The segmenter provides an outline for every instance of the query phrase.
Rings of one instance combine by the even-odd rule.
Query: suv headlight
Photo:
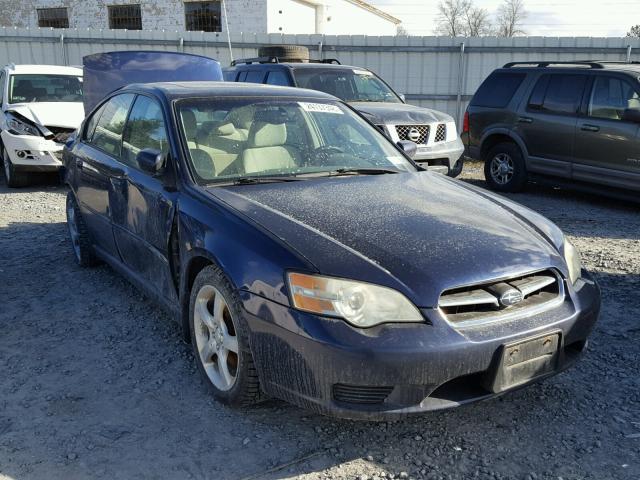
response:
[[[37,127],[18,118],[10,114],[7,114],[6,119],[8,128],[17,134],[22,135],[26,135],[41,136],[41,132],[39,131]]]
[[[579,252],[575,246],[571,242],[565,238],[563,246],[563,251],[564,257],[568,267],[569,272],[569,276],[572,284],[575,284],[577,280],[581,277],[581,269],[582,269]]]
[[[402,294],[392,289],[367,283],[321,276],[309,275],[290,272],[287,276],[293,305],[297,309],[322,315],[342,318],[357,327],[371,327],[382,323],[393,322],[423,322],[424,318],[418,309]]]

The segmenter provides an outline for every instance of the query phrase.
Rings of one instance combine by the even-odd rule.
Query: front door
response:
[[[527,146],[529,157],[528,167],[532,172],[569,178],[571,173],[571,162],[574,152],[575,132],[578,110],[582,100],[584,89],[588,79],[587,75],[556,73],[541,75],[536,82],[528,100],[520,107],[518,123],[515,129]]]
[[[625,112],[629,110],[640,111],[640,89],[622,75],[604,74],[595,76],[588,99],[586,115],[578,120],[576,138],[575,158],[573,166],[573,179],[592,182],[610,186],[640,191],[640,124],[625,120]]]
[[[169,262],[170,254],[169,238],[174,217],[176,192],[166,188],[167,178],[171,177],[173,170],[168,158],[169,148],[165,121],[161,106],[155,99],[142,95],[138,95],[131,110],[123,135],[121,162],[124,166],[125,173],[120,179],[114,179],[113,215],[114,235],[122,260],[132,274],[162,297],[170,301],[178,300]],[[153,149],[163,154],[166,159],[165,171],[156,176],[139,168],[136,158],[141,149]]]

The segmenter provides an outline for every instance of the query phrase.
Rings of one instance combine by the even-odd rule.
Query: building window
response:
[[[133,4],[131,5],[114,5],[108,6],[109,22],[109,29],[116,29],[142,30],[141,6],[138,4]]]
[[[69,22],[67,8],[61,7],[63,8],[41,8],[37,9],[38,23],[38,27],[49,28],[69,28]]]
[[[185,23],[187,31],[221,32],[221,1],[194,1],[184,3],[185,13]]]

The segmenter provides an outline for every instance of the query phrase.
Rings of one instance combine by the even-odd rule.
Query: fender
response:
[[[523,153],[523,157],[527,166],[529,165],[529,155],[527,147],[522,139],[514,130],[503,127],[496,127],[485,131],[481,138],[480,143],[481,149],[482,149],[487,138],[493,135],[502,135],[507,136],[515,142],[519,147]]]

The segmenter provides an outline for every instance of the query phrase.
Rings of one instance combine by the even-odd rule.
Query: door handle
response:
[[[519,123],[524,123],[529,124],[533,123],[533,119],[530,117],[519,117],[518,120]]]
[[[597,126],[588,124],[584,124],[581,126],[581,130],[583,131],[596,132],[597,132],[601,129]]]

